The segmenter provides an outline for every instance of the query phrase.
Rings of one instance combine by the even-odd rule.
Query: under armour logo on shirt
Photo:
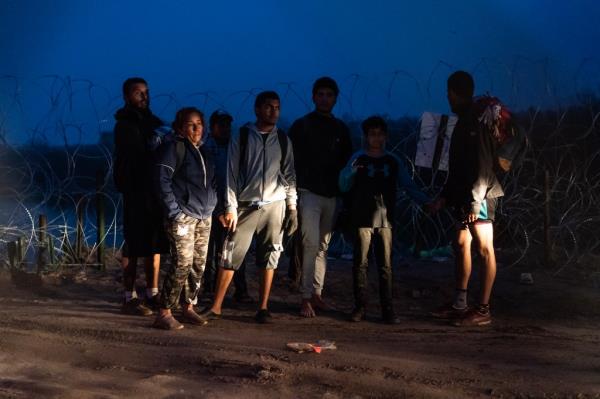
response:
[[[382,173],[384,177],[389,177],[390,175],[390,168],[388,164],[383,165],[383,168],[376,168],[374,164],[369,164],[367,167],[367,171],[368,177],[372,177],[371,178],[375,177],[376,172],[377,173]]]

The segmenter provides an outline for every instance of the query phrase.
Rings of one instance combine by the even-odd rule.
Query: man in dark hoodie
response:
[[[116,124],[114,128],[115,146],[115,154],[113,168],[113,175],[116,188],[123,196],[123,227],[125,243],[122,263],[125,298],[121,309],[123,313],[137,315],[151,315],[152,311],[138,300],[135,288],[137,261],[140,256],[144,258],[146,281],[146,304],[154,308],[157,302],[160,254],[168,252],[168,242],[164,233],[162,212],[153,189],[152,175],[153,161],[153,153],[161,140],[154,130],[162,125],[161,120],[152,114],[149,108],[149,94],[147,82],[141,78],[129,78],[123,84],[124,107],[118,110],[115,116]]]
[[[337,204],[337,198],[340,194],[337,183],[339,174],[352,154],[352,145],[348,127],[332,114],[339,92],[337,83],[329,77],[323,77],[315,80],[312,91],[312,98],[315,105],[315,110],[294,122],[290,130],[289,136],[293,144],[299,201],[299,211],[302,246],[302,301],[300,313],[303,317],[315,317],[315,309],[327,310],[329,306],[323,301],[321,296],[325,277],[327,251],[335,220]]]
[[[492,134],[482,121],[473,100],[474,82],[470,74],[458,70],[447,79],[447,98],[452,111],[459,117],[452,135],[449,153],[449,172],[446,183],[438,199],[434,202],[433,210],[437,210],[447,204],[453,211],[457,224],[454,246],[456,267],[456,290],[454,302],[433,312],[434,317],[453,319],[453,324],[460,326],[478,326],[491,324],[491,316],[489,302],[496,273],[496,263],[493,242],[493,224],[497,200],[504,194],[495,172],[497,146]],[[483,262],[479,301],[478,305],[470,310],[467,305],[467,289],[471,272],[471,245],[474,238]]]

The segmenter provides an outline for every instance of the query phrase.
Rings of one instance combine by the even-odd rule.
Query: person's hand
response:
[[[235,231],[237,224],[237,214],[231,212],[227,212],[227,213],[219,215],[218,220],[221,222],[222,226],[233,232]]]
[[[359,164],[358,163],[358,158],[354,160],[351,165],[352,171],[354,173],[356,173],[359,169],[364,168],[364,166]]]
[[[466,215],[465,223],[468,224],[475,222],[478,218],[478,215],[474,213],[471,212]]]
[[[291,236],[298,228],[298,219],[297,212],[296,208],[287,208],[285,216],[283,223],[282,229],[287,236]]]

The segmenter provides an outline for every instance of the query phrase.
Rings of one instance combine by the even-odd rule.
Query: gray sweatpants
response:
[[[280,255],[283,249],[282,240],[283,236],[282,227],[283,221],[285,214],[285,200],[270,203],[259,208],[255,207],[240,207],[238,210],[238,221],[236,229],[232,236],[234,244],[230,269],[237,270],[241,265],[251,244],[253,236],[256,234],[256,266],[259,268],[276,269],[277,267]]]
[[[302,239],[303,252],[302,265],[302,295],[304,299],[310,298],[313,293],[321,296],[325,277],[328,245],[331,237],[335,220],[337,207],[337,197],[330,198],[318,195],[306,190],[301,190],[299,193],[299,211]]]

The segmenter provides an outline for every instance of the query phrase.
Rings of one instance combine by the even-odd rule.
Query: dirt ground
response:
[[[255,325],[252,305],[237,306],[231,301],[226,302],[223,319],[201,327],[186,325],[185,330],[168,332],[151,329],[152,318],[126,316],[119,313],[121,290],[116,266],[103,273],[91,270],[48,275],[41,280],[31,275],[0,273],[0,397],[19,398],[265,398],[413,398],[564,398],[600,398],[600,289],[590,282],[553,277],[539,270],[534,271],[534,286],[519,285],[519,274],[526,269],[517,267],[500,271],[493,301],[494,322],[490,327],[461,329],[428,317],[428,312],[450,297],[452,277],[452,261],[437,263],[404,259],[395,272],[396,305],[403,324],[390,327],[379,322],[376,290],[377,272],[371,267],[373,299],[368,320],[357,324],[345,320],[352,306],[351,263],[343,260],[330,261],[325,297],[340,310],[308,320],[298,317],[300,294],[291,292],[285,277],[285,259],[276,277],[272,300],[273,324]],[[311,342],[320,339],[335,340],[338,350],[298,354],[285,348],[289,341]],[[250,267],[251,293],[256,294],[256,279]]]

